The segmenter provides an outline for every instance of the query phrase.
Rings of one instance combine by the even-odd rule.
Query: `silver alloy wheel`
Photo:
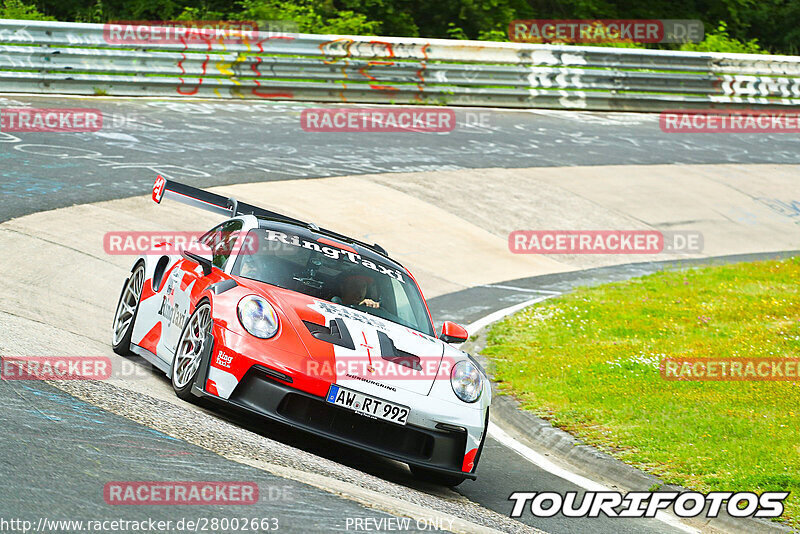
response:
[[[202,303],[191,316],[183,331],[177,347],[172,376],[173,386],[178,389],[183,389],[193,380],[200,363],[202,354],[207,340],[211,331],[212,322],[210,312],[212,307],[207,303]]]
[[[129,279],[124,290],[115,314],[113,332],[113,345],[116,347],[121,343],[132,323],[143,287],[145,279],[145,271],[144,266],[139,266],[134,272]]]

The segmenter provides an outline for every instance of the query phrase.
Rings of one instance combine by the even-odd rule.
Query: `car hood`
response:
[[[440,368],[446,346],[442,341],[407,327],[349,307],[318,299],[296,292],[269,286],[266,296],[270,297],[285,317],[293,326],[308,350],[310,358],[318,364],[318,368],[333,372],[336,384],[361,392],[386,396],[385,392],[401,390],[428,395],[435,379],[440,378]]]

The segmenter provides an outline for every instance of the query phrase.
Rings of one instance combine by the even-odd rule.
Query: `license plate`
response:
[[[403,425],[406,424],[408,415],[410,411],[409,408],[380,399],[361,393],[342,388],[336,385],[331,385],[328,395],[326,399],[328,403],[343,407],[360,414],[373,418],[384,420]]]

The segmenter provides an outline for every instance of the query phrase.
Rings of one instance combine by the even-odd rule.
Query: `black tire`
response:
[[[466,477],[455,475],[444,474],[428,469],[416,466],[409,465],[410,470],[416,479],[426,482],[448,487],[455,487],[462,483]]]
[[[191,392],[204,353],[210,343],[213,347],[213,337],[211,333],[211,306],[207,299],[199,303],[194,311],[187,320],[181,332],[175,351],[175,355],[170,370],[170,379],[176,395],[183,400],[197,404],[200,399]]]
[[[145,283],[145,269],[144,264],[140,262],[133,269],[130,276],[124,285],[116,308],[112,328],[112,348],[115,353],[124,356],[130,355],[131,337],[141,298],[141,294]]]

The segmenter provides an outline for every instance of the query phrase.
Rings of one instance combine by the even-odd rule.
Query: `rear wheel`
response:
[[[130,350],[131,338],[134,324],[145,280],[145,269],[143,264],[139,264],[134,270],[123,288],[115,314],[113,324],[112,348],[116,354],[123,355],[130,355]]]
[[[207,301],[203,301],[195,310],[187,321],[182,331],[178,342],[170,375],[174,391],[179,398],[186,401],[195,402],[197,398],[190,392],[201,362],[204,351],[213,340],[211,333],[212,329],[211,306]]]
[[[443,474],[429,469],[410,465],[410,469],[415,478],[422,481],[449,487],[455,487],[464,481],[465,477],[454,475]]]

